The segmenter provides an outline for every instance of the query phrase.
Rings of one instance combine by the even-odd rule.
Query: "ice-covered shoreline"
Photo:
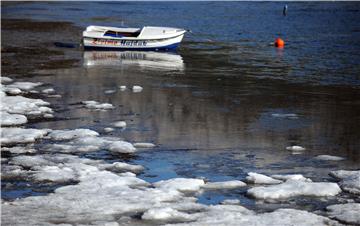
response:
[[[142,142],[132,144],[117,137],[102,136],[96,131],[88,129],[59,130],[26,128],[27,116],[46,119],[54,114],[51,104],[40,99],[27,98],[19,95],[28,92],[36,92],[35,88],[41,86],[41,83],[15,82],[2,76],[2,82],[7,83],[1,86],[1,144],[8,147],[5,150],[13,154],[2,167],[2,178],[21,178],[26,181],[37,183],[62,184],[52,193],[41,196],[32,196],[11,201],[2,201],[2,223],[9,225],[121,225],[135,223],[140,224],[174,224],[178,223],[188,225],[264,225],[270,222],[274,225],[338,225],[342,223],[359,224],[360,220],[356,214],[345,215],[349,208],[358,209],[360,204],[339,203],[328,207],[323,216],[303,210],[281,208],[267,213],[257,213],[244,207],[240,203],[211,205],[210,206],[197,203],[197,195],[207,190],[246,188],[248,195],[260,200],[271,201],[297,196],[335,196],[343,191],[359,195],[359,171],[335,171],[330,174],[340,182],[313,182],[301,175],[274,175],[268,176],[253,172],[248,172],[247,183],[240,181],[207,182],[203,179],[193,178],[174,178],[150,183],[135,176],[145,170],[143,166],[118,162],[108,163],[102,160],[95,160],[78,156],[79,154],[101,150],[123,154],[135,153],[140,148],[153,148],[154,144]],[[83,101],[87,109],[110,110],[114,108],[110,103],[103,104],[93,101]],[[30,144],[44,141],[49,143],[40,154]]]

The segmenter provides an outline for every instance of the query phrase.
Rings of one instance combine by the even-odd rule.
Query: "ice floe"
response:
[[[2,146],[1,151],[5,151],[15,154],[21,154],[32,153],[36,153],[37,151],[37,150],[31,147],[27,146],[16,146],[14,147],[3,147]]]
[[[73,140],[66,143],[56,144],[52,144],[48,145],[47,149],[52,152],[72,153],[85,152],[91,152],[103,149],[110,150],[108,151],[119,153],[132,153],[136,151],[136,148],[130,143],[122,140],[118,138],[110,137],[99,137],[94,134],[89,136],[81,136],[79,133],[77,138],[73,139],[74,137],[69,135],[71,133],[67,133],[68,137],[66,137]],[[64,138],[62,134],[59,138]],[[91,130],[87,131],[91,134]]]
[[[47,114],[49,113],[53,113],[52,109],[48,107],[49,103],[44,101],[40,99],[32,99],[20,96],[6,96],[1,99],[3,100],[2,101],[1,110],[4,111],[8,112],[10,114],[20,114],[28,116],[32,115],[35,116]]]
[[[243,182],[238,180],[230,180],[232,181],[216,182],[209,182],[204,185],[203,188],[208,189],[234,189],[246,186],[246,183]]]
[[[163,190],[177,190],[181,192],[196,192],[200,190],[202,186],[206,185],[205,184],[204,180],[200,179],[184,178],[174,178],[172,179],[159,181],[155,183],[154,184],[155,187],[160,188]]]
[[[111,164],[105,165],[106,170],[107,169],[109,169],[113,171],[128,172],[139,173],[143,171],[144,169],[144,167],[140,165],[134,165],[121,162],[116,162]]]
[[[38,86],[40,86],[44,83],[39,82],[33,83],[35,82],[15,82],[9,85],[6,86],[9,88],[17,88],[23,91],[29,91],[33,89]]]
[[[51,94],[55,93],[55,90],[52,88],[46,88],[48,89],[43,89],[41,92],[45,94]]]
[[[288,114],[284,113],[285,114],[278,113],[274,113],[270,115],[273,117],[278,118],[282,118],[297,119],[298,117],[298,115],[293,113],[286,113]]]
[[[145,220],[150,220],[158,222],[156,223],[163,222],[172,222],[174,223],[179,222],[183,222],[192,221],[196,219],[197,218],[193,215],[179,211],[170,207],[164,207],[160,208],[153,208],[148,210],[142,215],[142,219]]]
[[[107,133],[114,131],[114,128],[109,127],[105,127],[107,128],[104,128],[104,132],[108,132]]]
[[[27,117],[23,115],[19,114],[10,114],[5,111],[0,111],[0,119],[1,117],[0,125],[3,126],[10,126],[21,125],[27,123]]]
[[[271,177],[278,180],[282,180],[286,181],[287,180],[297,180],[309,182],[312,182],[312,180],[303,176],[304,175],[298,174],[287,174],[279,175],[281,174],[277,174],[275,175],[271,175]]]
[[[19,88],[9,87],[3,87],[2,90],[7,93],[13,95],[17,95],[22,93],[22,92]]]
[[[49,133],[47,137],[54,140],[69,140],[82,137],[87,137],[98,136],[99,134],[95,131],[88,129],[77,129],[73,130],[53,130]]]
[[[236,199],[226,199],[222,201],[221,204],[226,205],[236,205],[240,204],[240,200]]]
[[[265,175],[257,173],[251,172],[249,172],[247,178],[246,176],[246,181],[250,183],[259,184],[278,184],[283,182],[280,180],[275,179]]]
[[[118,121],[111,124],[115,127],[122,128],[123,128],[127,126],[127,123],[124,121]]]
[[[6,127],[1,129],[1,139],[0,137],[1,144],[9,144],[26,143],[30,143],[35,142],[35,140],[43,137],[47,134],[49,130],[39,129],[34,129],[14,128],[6,128]]]
[[[314,158],[314,159],[318,160],[331,161],[341,161],[346,159],[344,158],[339,156],[325,155],[319,155]]]
[[[281,184],[264,187],[255,187],[248,190],[247,194],[257,199],[272,200],[280,199],[284,199],[297,196],[334,196],[341,192],[340,187],[336,183],[324,182],[306,182],[298,180],[289,180]]]
[[[355,171],[339,170],[337,171],[332,171],[330,172],[330,176],[331,176],[339,180],[340,180],[339,184],[341,188],[342,189],[347,192],[355,194],[360,195],[360,170]]]
[[[105,90],[104,93],[107,94],[112,94],[116,92],[116,90]]]
[[[96,101],[91,101],[91,100],[89,101],[82,101],[81,103],[85,105],[86,108],[98,110],[108,110],[116,108],[111,104],[109,103],[100,103]]]
[[[195,214],[197,219],[193,222],[188,222],[180,224],[175,224],[178,226],[182,225],[197,226],[201,226],[205,225],[210,226],[214,225],[233,226],[245,225],[248,226],[279,225],[284,226],[319,226],[340,225],[339,223],[328,218],[311,213],[306,211],[291,209],[279,209],[272,212],[267,213],[257,214],[241,206],[237,205],[218,205],[214,206],[210,206],[207,211]]]
[[[350,224],[360,225],[360,203],[348,203],[346,204],[339,204],[333,205],[326,207],[328,213],[327,213],[330,217],[345,223]]]
[[[6,83],[10,83],[13,82],[13,79],[12,79],[8,77],[1,76],[1,82],[2,84]]]
[[[137,148],[152,148],[156,146],[156,145],[152,143],[139,142],[137,143],[133,143],[134,147]]]
[[[306,150],[304,147],[299,146],[295,145],[296,146],[290,146],[286,147],[286,150],[292,151],[299,152]]]
[[[119,86],[119,89],[122,91],[124,91],[128,88],[125,86]]]
[[[143,89],[143,87],[136,85],[132,87],[132,91],[135,93],[141,92]]]

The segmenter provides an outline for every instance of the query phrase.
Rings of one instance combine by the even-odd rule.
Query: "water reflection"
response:
[[[130,51],[84,51],[83,57],[84,59],[83,64],[85,67],[104,66],[119,66],[123,67],[136,65],[143,69],[158,70],[163,70],[167,71],[170,70],[183,71],[185,66],[183,61],[182,56],[176,53],[160,52],[152,52]]]

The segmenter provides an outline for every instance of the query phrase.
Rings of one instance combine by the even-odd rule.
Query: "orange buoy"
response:
[[[281,38],[277,38],[274,43],[275,47],[282,48],[284,47],[285,43]]]

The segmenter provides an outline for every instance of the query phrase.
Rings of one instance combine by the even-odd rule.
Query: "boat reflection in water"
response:
[[[163,52],[153,52],[145,51],[147,52],[135,51],[84,51],[84,67],[105,66],[133,66],[135,65],[145,69],[168,70],[175,70],[180,71],[184,70],[184,63],[181,55],[175,53]]]

